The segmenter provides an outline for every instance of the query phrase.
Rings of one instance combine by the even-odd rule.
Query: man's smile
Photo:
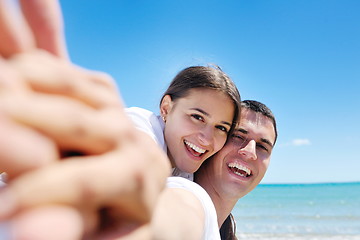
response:
[[[251,170],[245,166],[239,163],[233,162],[232,163],[228,163],[227,165],[232,172],[237,175],[243,177],[247,177],[251,176]]]

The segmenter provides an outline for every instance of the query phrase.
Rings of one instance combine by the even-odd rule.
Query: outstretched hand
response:
[[[31,0],[20,1],[24,18],[19,18],[12,9],[14,5],[5,0],[0,2],[0,76],[0,164],[0,172],[7,172],[9,179],[9,185],[0,191],[0,220],[10,222],[14,240],[26,235],[28,239],[107,239],[117,237],[123,239],[142,239],[149,238],[151,234],[148,225],[159,193],[162,189],[169,172],[169,163],[164,153],[148,136],[137,131],[124,113],[122,103],[112,79],[107,75],[93,72],[79,68],[68,61],[62,29],[61,12],[57,1]],[[68,227],[59,229],[64,223]]]

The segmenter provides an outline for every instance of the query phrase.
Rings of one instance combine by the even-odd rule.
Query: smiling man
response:
[[[247,194],[255,188],[263,178],[269,166],[271,154],[277,138],[276,120],[273,114],[269,108],[260,102],[250,100],[242,101],[240,120],[224,147],[215,155],[203,164],[195,176],[195,181],[204,188],[211,198],[216,209],[219,227],[223,224],[225,220],[230,219],[229,214],[239,199]],[[232,228],[232,234],[236,234]],[[232,227],[234,223],[228,225]]]

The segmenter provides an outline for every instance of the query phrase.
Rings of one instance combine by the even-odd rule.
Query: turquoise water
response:
[[[360,182],[356,183],[338,183],[316,184],[268,184],[260,185],[250,194],[239,200],[233,211],[237,224],[237,232],[240,239],[314,239],[360,239]]]

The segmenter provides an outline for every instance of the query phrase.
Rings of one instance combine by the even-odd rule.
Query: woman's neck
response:
[[[174,160],[170,153],[169,149],[167,149],[167,153],[168,159],[169,159],[171,164],[171,168],[176,168],[176,165]]]

